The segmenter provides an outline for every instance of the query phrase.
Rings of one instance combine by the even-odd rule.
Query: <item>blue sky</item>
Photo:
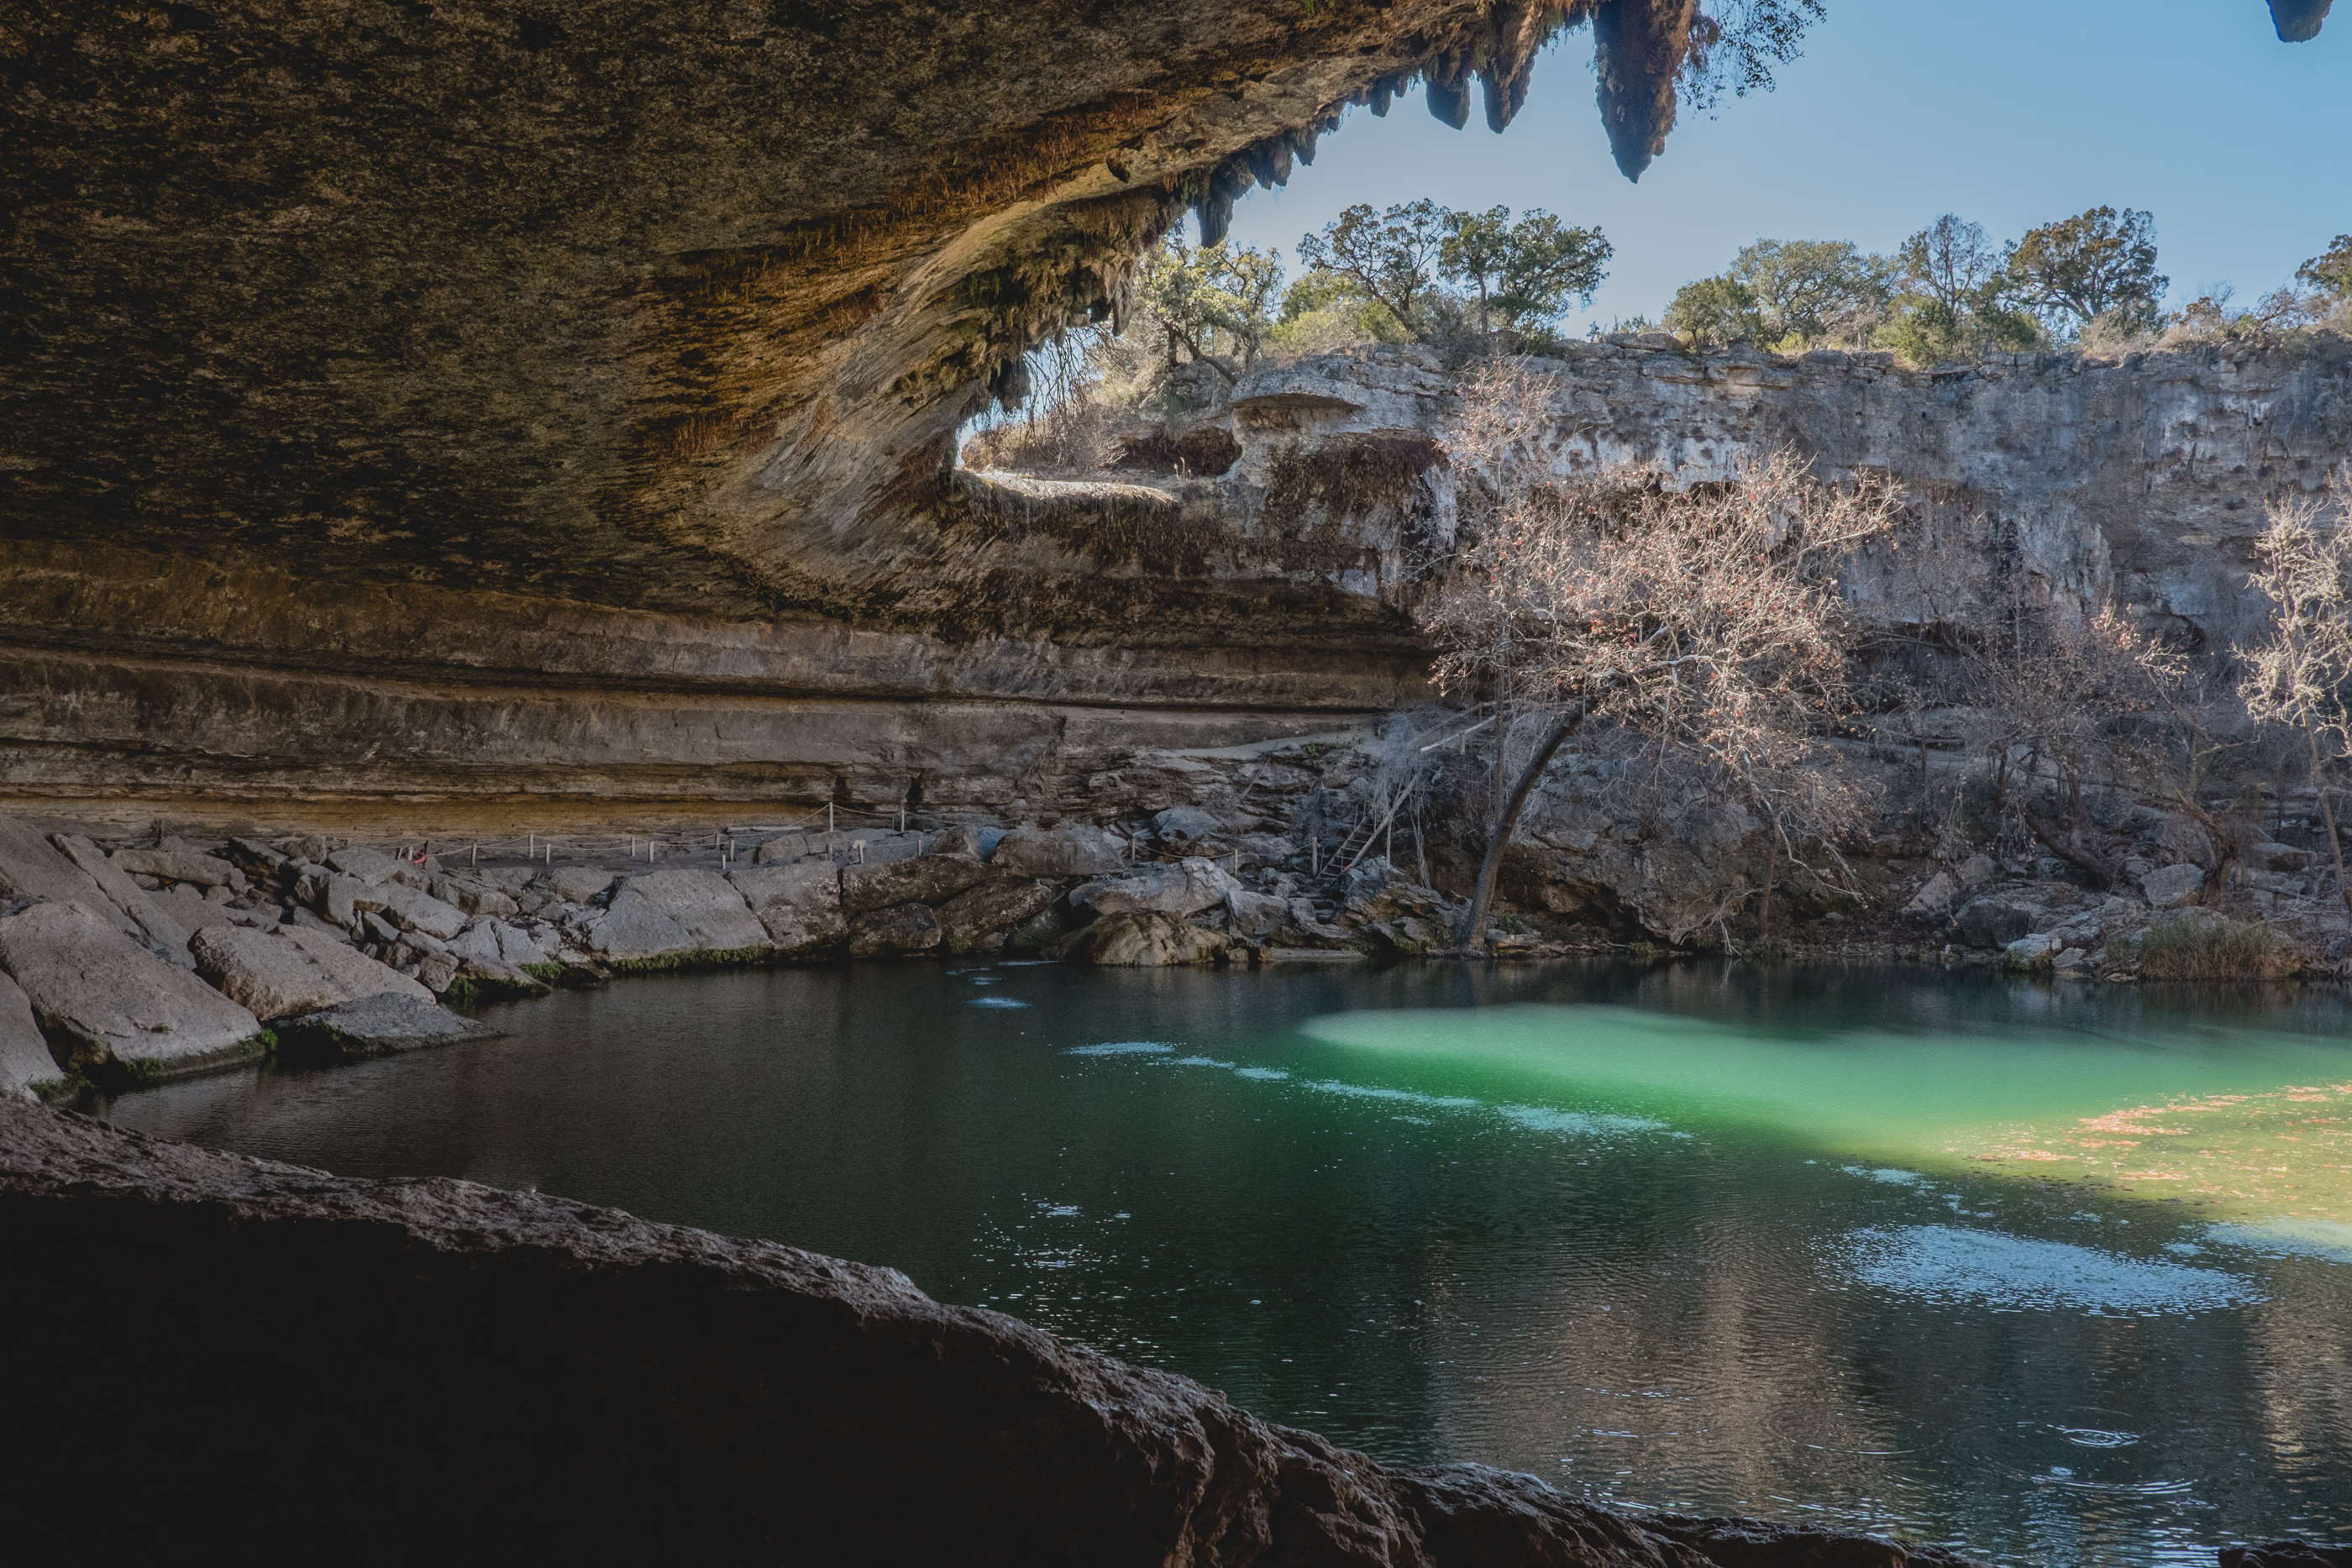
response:
[[[1589,31],[1563,35],[1539,67],[1526,110],[1497,138],[1475,110],[1468,130],[1453,131],[1428,115],[1417,88],[1381,120],[1358,108],[1285,190],[1252,192],[1234,213],[1235,243],[1278,247],[1294,268],[1297,240],[1357,201],[1381,206],[1426,195],[1454,208],[1540,207],[1604,229],[1617,249],[1607,284],[1567,325],[1658,312],[1680,283],[1720,269],[1754,238],[1845,238],[1885,251],[1947,210],[1982,223],[1997,240],[2099,204],[2151,209],[2174,307],[2224,281],[2248,304],[2352,225],[2352,5],[2341,5],[2315,42],[2278,43],[2263,0],[1828,0],[1828,12],[1770,94],[1725,99],[1713,119],[1686,108],[1663,154],[1635,185],[1615,172],[1593,104]]]

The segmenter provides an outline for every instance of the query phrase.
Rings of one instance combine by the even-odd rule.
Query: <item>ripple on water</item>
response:
[[[2205,1233],[2211,1241],[2272,1254],[2307,1257],[2333,1262],[2352,1263],[2352,1225],[2321,1219],[2279,1217],[2255,1223],[2230,1222],[2210,1226]]]
[[[1587,1136],[1665,1130],[1667,1124],[1649,1119],[1607,1113],[1570,1112],[1529,1105],[1504,1105],[1496,1108],[1499,1114],[1512,1124],[1527,1130]]]
[[[2031,1308],[2124,1312],[2188,1312],[2250,1303],[2263,1299],[2249,1281],[2220,1270],[2142,1260],[2063,1242],[2024,1239],[1992,1231],[1938,1225],[1860,1229],[1850,1236],[1848,1268],[1863,1282],[1906,1295],[1941,1301],[1970,1301],[2002,1308]]]
[[[1063,1053],[1070,1056],[1094,1058],[1126,1056],[1150,1056],[1172,1055],[1175,1048],[1168,1043],[1150,1041],[1113,1041],[1077,1047],[1069,1048]]]

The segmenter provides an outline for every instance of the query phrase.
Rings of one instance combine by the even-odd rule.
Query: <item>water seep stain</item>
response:
[[[1847,1269],[1858,1281],[1883,1289],[1927,1300],[1979,1301],[2000,1309],[2074,1310],[2092,1313],[2188,1312],[2248,1304],[2263,1299],[2250,1281],[2215,1270],[2140,1260],[2074,1244],[2015,1237],[1994,1231],[1937,1225],[1855,1230],[1847,1239]]]

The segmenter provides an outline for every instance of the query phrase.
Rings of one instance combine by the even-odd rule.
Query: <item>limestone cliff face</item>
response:
[[[1074,482],[965,473],[924,515],[994,561],[970,602],[908,591],[882,625],[615,609],[591,601],[435,586],[318,585],[288,570],[55,541],[16,543],[0,598],[5,782],[19,792],[299,796],[378,795],[900,802],[1001,810],[1123,808],[1086,789],[1138,751],[1222,747],[1334,730],[1428,698],[1407,611],[1418,575],[1453,548],[1454,482],[1438,446],[1455,403],[1452,382],[1419,350],[1377,349],[1260,371],[1195,423],[1231,461],[1223,475]],[[2283,488],[2317,489],[2352,449],[2352,358],[2334,346],[2297,359],[2210,350],[2106,363],[2058,355],[1913,373],[1879,356],[1694,356],[1634,340],[1580,347],[1563,362],[1549,444],[1563,475],[1657,467],[1680,485],[1728,477],[1741,457],[1791,447],[1828,474],[1885,473],[1913,492],[1933,539],[1864,562],[1854,591],[1903,619],[1968,612],[2021,590],[2086,605],[2119,598],[2157,628],[2221,645],[2253,633],[2262,612],[2243,584],[2264,497]]]
[[[2070,355],[2012,355],[1984,364],[1906,371],[1886,356],[1820,352],[1788,359],[1744,351],[1704,357],[1631,338],[1577,348],[1567,361],[1531,361],[1560,378],[1545,443],[1563,476],[1654,469],[1681,486],[1730,478],[1741,461],[1791,449],[1828,478],[1884,475],[1906,486],[1935,544],[1874,556],[1853,587],[1874,608],[1911,621],[1969,612],[2011,584],[2088,607],[2116,600],[2166,635],[2220,647],[2258,633],[2264,610],[2244,581],[2267,498],[2284,491],[2321,492],[2352,452],[2352,346],[2334,341],[2305,356],[2207,349],[2104,361]],[[1230,420],[1242,453],[1223,484],[1223,513],[1237,530],[1306,530],[1359,553],[1333,580],[1342,590],[1402,601],[1413,570],[1451,547],[1453,477],[1436,465],[1381,503],[1360,507],[1318,492],[1317,474],[1341,469],[1345,454],[1402,453],[1443,434],[1454,406],[1452,385],[1418,350],[1373,350],[1361,356],[1318,357],[1255,375],[1235,389]],[[1301,490],[1316,504],[1285,512],[1283,496]]]

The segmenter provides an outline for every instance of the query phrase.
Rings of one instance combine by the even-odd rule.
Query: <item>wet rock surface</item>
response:
[[[427,995],[404,991],[371,994],[279,1021],[277,1027],[281,1051],[289,1061],[349,1062],[399,1051],[498,1038],[499,1031],[436,1005]]]
[[[16,1336],[62,1321],[96,1343],[139,1343],[169,1301],[173,1332],[203,1354],[27,1360],[11,1382],[12,1417],[47,1437],[19,1458],[16,1480],[70,1513],[98,1506],[112,1484],[83,1458],[129,1423],[176,1462],[155,1469],[115,1539],[203,1539],[231,1522],[248,1548],[330,1538],[364,1517],[373,1549],[478,1548],[591,1561],[1248,1565],[1362,1563],[1368,1568],[1885,1568],[1958,1563],[1947,1552],[1727,1521],[1637,1520],[1568,1500],[1532,1479],[1470,1466],[1400,1472],[1307,1433],[1259,1421],[1189,1379],[1124,1364],[997,1313],[934,1303],[898,1273],[468,1182],[358,1180],[121,1133],[78,1116],[0,1103],[0,1225],[13,1265],[45,1288],[0,1295],[0,1327]],[[271,1455],[272,1506],[253,1510],[246,1485],[255,1454]]]

